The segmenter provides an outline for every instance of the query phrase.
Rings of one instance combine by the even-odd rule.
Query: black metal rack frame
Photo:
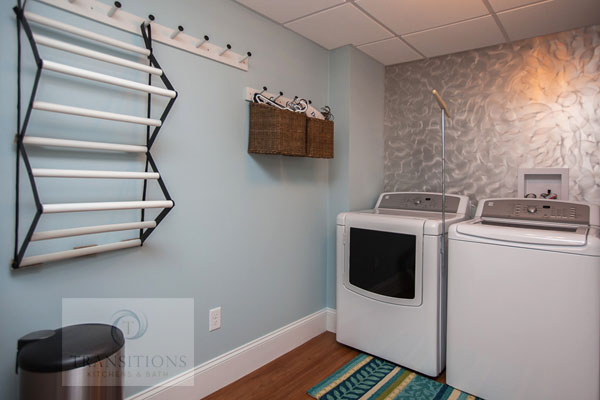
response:
[[[11,267],[15,269],[19,269],[33,234],[43,213],[43,209],[30,161],[23,141],[27,131],[42,72],[43,61],[39,54],[30,25],[24,14],[26,1],[17,0],[17,5],[13,9],[16,16],[18,49],[17,98],[16,171],[15,220],[15,232],[14,255]],[[146,151],[145,172],[148,172],[149,168],[154,172],[159,174],[158,183],[161,191],[165,199],[173,202],[173,206],[169,208],[164,208],[155,219],[156,227],[139,230],[139,238],[142,245],[175,205],[173,200],[169,193],[150,151],[174,103],[178,96],[176,91],[175,97],[171,98],[160,118],[161,124],[151,132],[151,128],[147,124],[146,139],[147,153]],[[35,214],[22,243],[19,246],[20,161],[22,157],[30,183],[36,208]],[[22,57],[21,30],[24,31],[32,51],[37,67],[29,101],[23,122],[21,122],[22,111],[21,96],[21,65]],[[162,70],[153,53],[152,44],[152,34],[150,24],[142,23],[140,27],[145,47],[150,51],[148,58],[149,65]],[[171,83],[163,71],[160,78],[167,89],[175,91]],[[148,93],[147,104],[147,117],[151,116],[152,93]],[[142,200],[146,201],[148,180],[144,179],[143,185]],[[145,211],[142,207],[140,221],[145,222]],[[152,75],[148,74],[148,84],[152,84]]]

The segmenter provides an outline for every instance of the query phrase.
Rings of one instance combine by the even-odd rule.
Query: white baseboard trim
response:
[[[327,307],[324,309],[326,312],[326,329],[327,331],[335,333],[336,331],[336,317],[337,319],[336,309],[332,309],[332,308]]]
[[[335,332],[336,311],[328,307],[316,312],[228,352],[193,368],[156,386],[152,387],[127,398],[127,400],[168,400],[172,399],[185,400],[198,400],[235,381],[297,347],[316,336],[326,331]]]

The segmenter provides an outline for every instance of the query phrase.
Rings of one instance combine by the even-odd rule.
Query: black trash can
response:
[[[121,330],[114,326],[103,324],[80,324],[57,329],[33,332],[19,339],[17,357],[17,371],[19,375],[20,400],[123,400],[122,384],[123,374],[123,355],[125,339]]]

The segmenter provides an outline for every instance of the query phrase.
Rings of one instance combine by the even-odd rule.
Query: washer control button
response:
[[[537,212],[537,207],[533,206],[528,206],[527,209],[528,213],[533,214]]]

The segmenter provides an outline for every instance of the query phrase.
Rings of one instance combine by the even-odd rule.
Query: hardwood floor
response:
[[[254,400],[274,399],[301,400],[312,399],[306,393],[306,391],[333,373],[361,352],[336,342],[334,333],[326,332],[278,358],[235,382],[204,398],[204,400],[231,400],[235,399]],[[445,383],[445,372],[435,380]]]

